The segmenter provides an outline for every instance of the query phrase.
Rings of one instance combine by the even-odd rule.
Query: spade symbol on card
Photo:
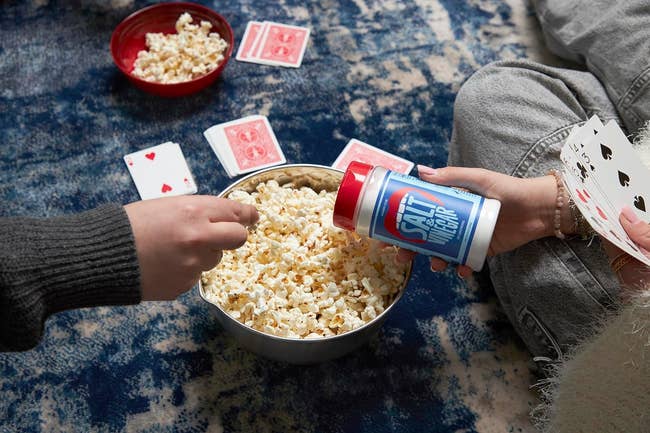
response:
[[[580,176],[583,181],[587,176],[587,171],[585,167],[579,162],[576,163],[577,167],[580,171]]]
[[[646,211],[644,198],[641,196],[636,195],[634,199],[634,206],[638,209],[645,212]]]
[[[602,157],[606,160],[611,160],[612,158],[612,149],[603,144],[602,143],[600,147],[601,149],[601,153]]]
[[[162,193],[164,193],[168,192],[172,190],[172,187],[164,183],[163,184],[161,190]]]
[[[629,183],[630,179],[628,175],[620,171],[618,171],[618,176],[620,185],[625,187],[629,186]]]

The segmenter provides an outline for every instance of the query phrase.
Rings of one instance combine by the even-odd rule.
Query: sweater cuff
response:
[[[140,277],[134,238],[126,211],[121,205],[108,204],[89,211],[68,216],[41,219],[33,218],[10,218],[11,231],[5,234],[8,238],[5,247],[11,246],[10,259],[5,262],[4,277],[11,281],[4,294],[11,304],[9,308],[14,320],[4,324],[34,344],[40,336],[45,318],[51,314],[63,310],[95,306],[135,304],[141,300]]]

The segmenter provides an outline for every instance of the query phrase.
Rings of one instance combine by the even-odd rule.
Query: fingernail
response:
[[[427,175],[436,175],[436,170],[430,167],[422,165],[417,165],[417,169],[419,174],[422,175],[422,174]]]
[[[634,224],[641,220],[638,217],[635,213],[629,206],[625,205],[621,210],[621,214],[630,224]]]

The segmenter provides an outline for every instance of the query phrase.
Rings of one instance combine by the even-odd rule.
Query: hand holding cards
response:
[[[604,125],[595,115],[583,125],[572,130],[561,151],[561,158],[564,165],[563,175],[567,190],[580,211],[595,231],[618,247],[645,264],[650,265],[650,260],[629,237],[619,222],[619,215],[624,206],[631,208],[637,217],[650,224],[650,217],[646,204],[650,196],[650,171],[641,162],[639,156],[634,150],[631,144],[616,122],[611,121]]]

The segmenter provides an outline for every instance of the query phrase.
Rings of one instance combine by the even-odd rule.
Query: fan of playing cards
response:
[[[562,171],[567,190],[585,218],[597,233],[640,261],[650,266],[650,261],[628,236],[619,222],[619,215],[623,206],[629,206],[642,221],[650,222],[650,218],[646,206],[646,200],[650,198],[650,171],[643,165],[629,140],[615,121],[610,121],[604,126],[597,116],[594,116],[583,125],[572,130],[561,151],[561,158],[564,166]]]

